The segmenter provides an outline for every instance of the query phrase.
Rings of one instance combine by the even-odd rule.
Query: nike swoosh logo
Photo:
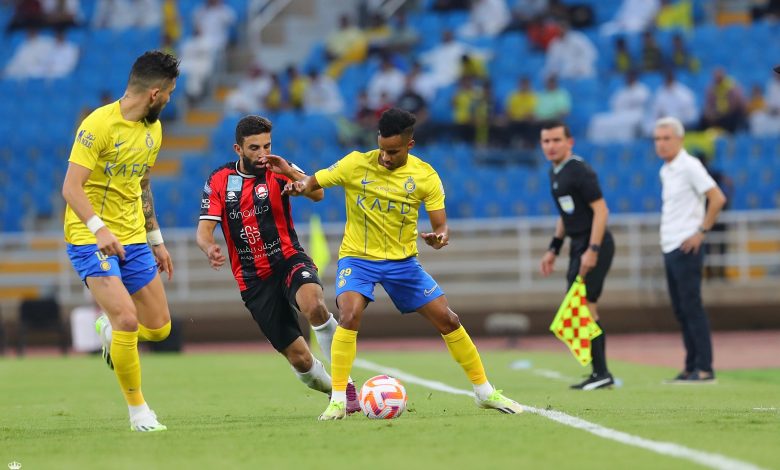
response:
[[[366,185],[374,182],[376,180],[372,180],[368,181],[364,179],[362,179],[361,182],[362,185]]]
[[[438,286],[438,284],[436,284],[430,289],[426,289],[424,290],[424,294],[426,297],[431,295],[436,289]]]
[[[583,387],[583,390],[587,391],[590,390],[594,390],[602,386],[603,385],[609,384],[612,379],[608,378],[607,378],[588,384]]]
[[[115,148],[118,148],[119,147],[127,141],[121,141],[123,142],[118,142],[114,144]]]

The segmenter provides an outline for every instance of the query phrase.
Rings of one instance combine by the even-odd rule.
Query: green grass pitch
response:
[[[130,432],[125,407],[113,375],[97,357],[0,358],[0,469],[13,460],[22,464],[22,469],[347,469],[486,469],[551,468],[603,469],[607,468],[658,469],[706,468],[691,461],[615,442],[528,412],[514,416],[478,409],[469,397],[442,392],[407,382],[409,408],[399,420],[374,421],[356,414],[341,422],[319,422],[315,419],[327,404],[327,398],[299,384],[281,356],[269,353],[224,354],[142,355],[144,393],[168,432],[147,434]],[[536,408],[557,410],[605,427],[654,441],[671,442],[688,448],[733,459],[761,468],[780,468],[780,370],[720,371],[718,385],[684,386],[661,385],[661,381],[677,371],[613,361],[611,368],[624,384],[616,389],[587,392],[569,391],[567,381],[543,376],[540,371],[555,371],[572,380],[585,372],[569,355],[510,351],[487,351],[482,354],[491,382],[517,401]],[[471,384],[445,351],[437,352],[359,352],[360,358],[468,391]],[[355,368],[352,375],[358,383],[378,373]],[[525,361],[531,368],[511,368],[516,361]]]

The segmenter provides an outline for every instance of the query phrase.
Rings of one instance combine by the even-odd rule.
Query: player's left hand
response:
[[[259,162],[264,165],[266,169],[278,174],[289,175],[294,172],[294,171],[287,161],[283,158],[279,156],[268,154],[260,157]]]
[[[697,254],[703,242],[705,237],[703,233],[698,232],[687,239],[681,244],[680,249],[684,254],[692,253]]]
[[[173,265],[172,260],[164,244],[160,244],[151,247],[154,256],[157,263],[159,273],[160,272],[166,272],[168,280],[172,280],[173,274]]]
[[[302,180],[297,181],[292,181],[287,183],[283,189],[282,195],[299,196],[303,194],[305,190],[306,186],[305,182]]]
[[[583,254],[580,259],[580,264],[579,275],[584,278],[586,274],[590,271],[596,266],[598,259],[598,253],[588,248]]]
[[[449,238],[447,233],[438,234],[434,232],[428,233],[420,233],[420,235],[427,244],[435,249],[439,249],[447,245],[448,245],[448,240]]]

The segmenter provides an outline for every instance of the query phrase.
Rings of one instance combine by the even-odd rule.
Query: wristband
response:
[[[550,243],[548,250],[554,253],[556,256],[560,254],[560,251],[564,242],[564,238],[553,237]]]
[[[105,226],[104,222],[96,215],[93,215],[86,223],[87,228],[92,232],[90,233],[96,234],[99,229]]]
[[[155,229],[147,232],[147,239],[149,243],[153,246],[162,245],[164,242],[160,229]]]
[[[589,247],[590,250],[596,253],[598,253],[600,249],[600,245],[598,244],[590,244]]]

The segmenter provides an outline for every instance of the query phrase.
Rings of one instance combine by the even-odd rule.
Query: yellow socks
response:
[[[477,349],[462,324],[458,329],[446,335],[442,336],[452,357],[458,362],[464,370],[472,384],[479,385],[487,382],[486,374]]]
[[[348,384],[348,380],[352,365],[356,356],[356,343],[357,331],[353,330],[349,330],[338,326],[333,337],[331,352],[331,365],[332,387],[333,392],[345,392]]]
[[[169,320],[166,324],[159,328],[155,329],[150,329],[146,327],[139,322],[138,325],[138,341],[145,341],[158,342],[165,339],[169,336],[171,329],[171,323]]]
[[[133,406],[143,405],[145,402],[141,389],[141,375],[140,360],[137,346],[138,340],[138,331],[133,332],[113,330],[110,351],[111,358],[114,366],[114,370],[128,405]]]

